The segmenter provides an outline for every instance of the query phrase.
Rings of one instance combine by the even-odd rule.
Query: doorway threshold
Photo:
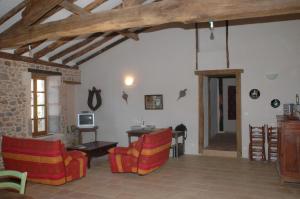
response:
[[[216,150],[204,149],[202,155],[205,156],[220,157],[236,158],[237,158],[237,152],[235,151],[226,151]]]

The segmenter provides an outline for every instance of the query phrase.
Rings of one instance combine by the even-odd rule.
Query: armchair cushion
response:
[[[14,170],[28,173],[28,180],[31,181],[51,185],[60,185],[65,183],[71,179],[75,179],[85,175],[86,159],[81,153],[81,155],[77,152],[66,152],[64,146],[60,140],[52,141],[48,141],[33,139],[15,138],[11,137],[3,136],[2,143],[2,153],[4,165],[5,169]]]
[[[130,172],[137,173],[141,175],[147,174],[158,168],[168,160],[169,156],[169,152],[171,144],[172,134],[170,129],[164,129],[148,134],[139,137],[138,141],[131,143],[129,147],[116,147],[110,150],[109,151],[109,158],[111,170],[113,172]]]

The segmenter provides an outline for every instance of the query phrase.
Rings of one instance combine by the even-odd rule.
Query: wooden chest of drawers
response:
[[[278,139],[279,159],[279,169],[282,182],[300,182],[300,119],[292,118],[284,116],[277,116],[278,126],[278,133],[279,141]]]

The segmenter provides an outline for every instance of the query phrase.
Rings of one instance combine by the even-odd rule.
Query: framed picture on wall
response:
[[[162,110],[163,108],[163,95],[145,95],[145,110]]]

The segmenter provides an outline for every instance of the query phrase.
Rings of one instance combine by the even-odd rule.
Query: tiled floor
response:
[[[219,133],[214,136],[209,142],[209,146],[205,148],[207,149],[214,150],[231,151],[236,151],[236,133],[231,133],[227,132],[225,133]]]
[[[28,183],[27,188],[27,194],[32,196],[36,199],[64,199],[68,198],[81,199],[111,199],[115,198],[122,199],[211,199],[265,199],[269,198],[276,199],[300,199],[300,184],[289,184],[281,185],[274,164],[257,162],[250,162],[247,160],[241,160],[211,157],[191,156],[183,156],[177,160],[175,159],[170,159],[167,164],[160,169],[146,176],[140,176],[133,174],[111,174],[107,159],[98,159],[92,163],[92,167],[88,172],[87,177],[62,186],[57,187]]]

